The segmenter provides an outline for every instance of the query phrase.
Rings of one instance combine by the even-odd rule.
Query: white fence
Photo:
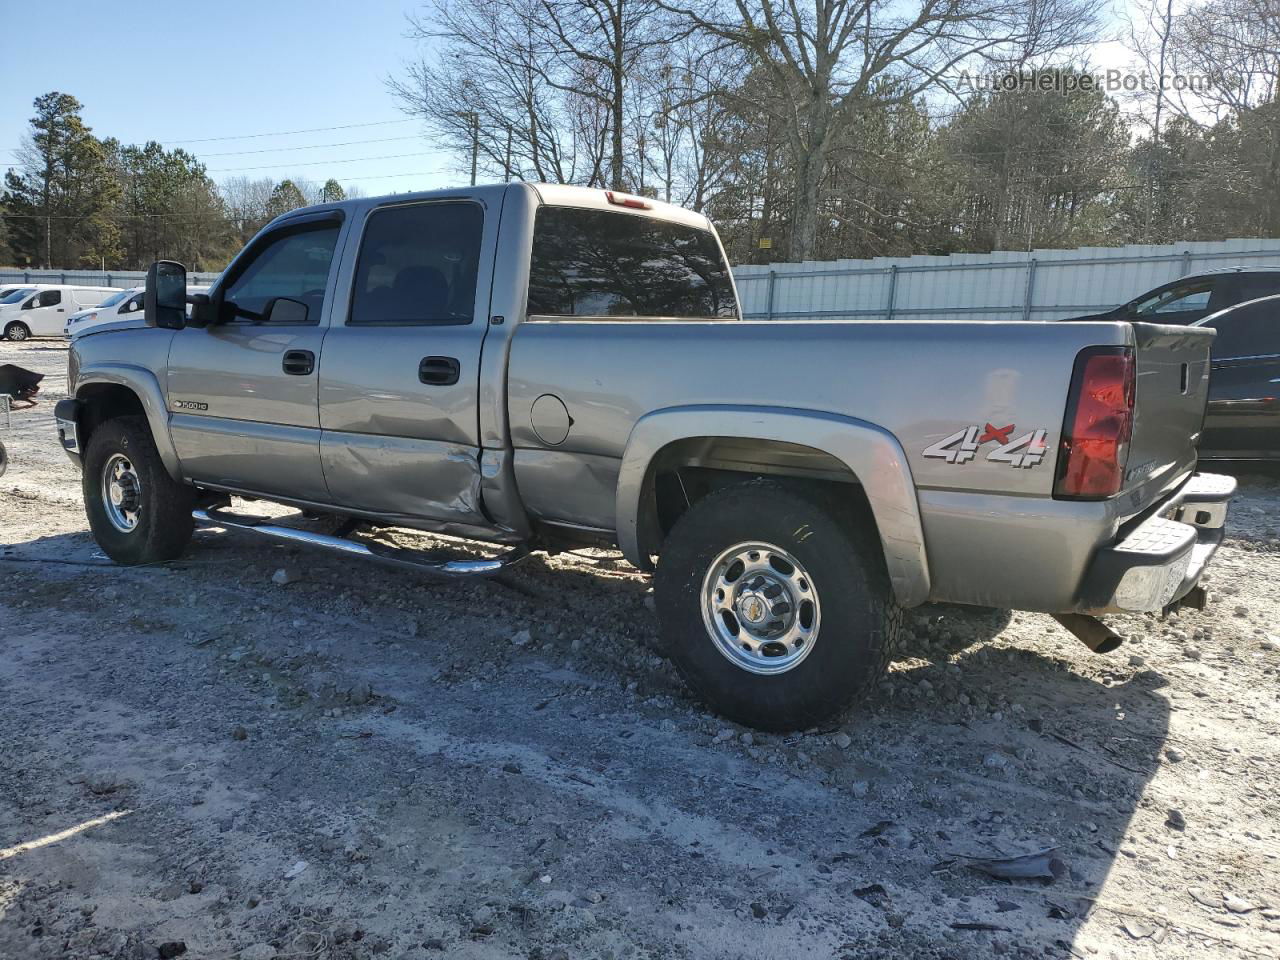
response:
[[[129,288],[145,284],[146,271],[44,270],[26,270],[10,268],[0,268],[0,286],[9,286],[35,284],[64,284],[103,287]],[[219,273],[189,273],[188,282],[194,285],[211,285],[218,277]]]
[[[1227,241],[950,255],[737,266],[734,271],[745,317],[756,319],[800,317],[883,320],[939,320],[986,319],[1054,320],[1111,308],[1165,282],[1187,274],[1241,265],[1280,267],[1280,239],[1232,239]],[[146,275],[142,272],[16,270],[0,268],[0,284],[64,283],[121,287],[142,286]],[[191,284],[210,284],[219,275],[212,273],[189,274]]]
[[[1241,265],[1280,267],[1280,239],[1232,239],[1227,241],[969,254],[738,266],[734,272],[745,318],[757,319],[804,317],[875,320],[1052,320],[1105,310],[1128,301],[1147,290],[1184,275]]]

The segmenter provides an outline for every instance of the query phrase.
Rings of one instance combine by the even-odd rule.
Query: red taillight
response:
[[[1095,347],[1082,350],[1076,358],[1061,441],[1054,496],[1065,499],[1104,499],[1118,493],[1122,487],[1132,429],[1136,379],[1134,353],[1129,347]]]
[[[606,197],[609,203],[624,207],[638,209],[651,209],[651,204],[645,200],[625,194],[612,191],[606,191]]]

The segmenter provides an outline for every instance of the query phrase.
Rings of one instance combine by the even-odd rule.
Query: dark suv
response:
[[[1233,305],[1280,293],[1280,269],[1237,267],[1181,278],[1151,290],[1124,304],[1104,313],[1069,318],[1073,320],[1139,321],[1170,324],[1190,324]]]
[[[1198,321],[1193,325],[1215,329],[1217,333],[1213,344],[1209,395],[1202,437],[1199,444],[1201,459],[1280,460],[1280,294],[1234,305]]]

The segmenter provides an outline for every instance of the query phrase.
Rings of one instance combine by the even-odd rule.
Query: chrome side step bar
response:
[[[278,539],[362,557],[401,567],[449,577],[491,576],[511,566],[527,556],[529,551],[525,545],[518,545],[497,557],[486,559],[452,560],[442,561],[425,559],[414,551],[377,545],[368,545],[335,536],[282,526],[255,518],[225,513],[213,507],[194,509],[192,515],[197,524],[222,527],[229,530],[248,531]]]

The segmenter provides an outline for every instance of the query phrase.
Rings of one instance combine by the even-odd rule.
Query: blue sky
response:
[[[325,0],[230,0],[204,5],[138,0],[108,6],[86,0],[48,0],[40,4],[5,1],[2,32],[7,41],[0,65],[0,167],[7,168],[28,127],[34,97],[54,89],[70,93],[84,104],[83,116],[97,135],[137,144],[152,139],[193,151],[219,181],[231,176],[301,178],[321,182],[331,176],[372,194],[428,189],[461,182],[464,173],[450,156],[434,150],[419,121],[406,120],[382,82],[416,54],[414,43],[406,38],[405,12],[414,10],[417,0],[362,0],[356,3]],[[346,126],[313,132],[204,142],[181,141]],[[311,149],[277,149],[339,144]]]

